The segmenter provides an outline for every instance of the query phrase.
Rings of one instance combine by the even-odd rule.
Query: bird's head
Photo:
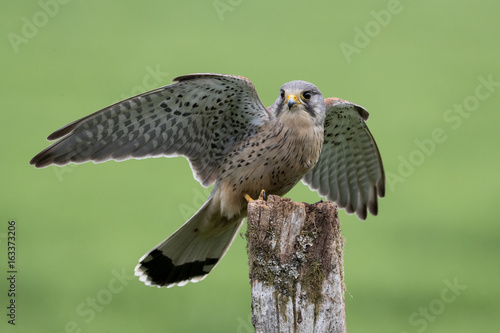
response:
[[[294,122],[300,121],[316,124],[323,124],[325,116],[325,104],[323,96],[316,86],[306,81],[293,81],[286,83],[281,87],[279,96],[275,102],[270,108],[276,117],[285,120],[294,120]]]

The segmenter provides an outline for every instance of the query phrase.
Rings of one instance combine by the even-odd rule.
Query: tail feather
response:
[[[162,287],[182,286],[189,282],[197,282],[203,279],[217,264],[229,248],[242,224],[243,217],[238,217],[228,221],[218,216],[219,221],[210,220],[209,208],[212,199],[210,197],[199,211],[173,234],[142,257],[135,269],[135,275],[140,277],[140,281],[144,282],[146,285]],[[207,225],[222,225],[216,222],[224,222],[225,227],[218,232],[206,231]]]

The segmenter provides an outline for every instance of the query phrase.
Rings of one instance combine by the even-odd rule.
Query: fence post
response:
[[[346,332],[345,301],[344,295],[345,291],[343,272],[343,240],[340,229],[336,205],[331,202],[320,202],[312,205],[294,202],[288,199],[270,195],[266,201],[257,200],[248,204],[247,250],[249,259],[249,272],[252,296],[252,320],[256,333],[287,332]]]

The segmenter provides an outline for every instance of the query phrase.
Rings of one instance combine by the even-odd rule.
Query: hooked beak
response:
[[[287,103],[289,110],[295,105],[297,104],[301,104],[300,100],[298,99],[296,95],[292,94],[291,94],[287,96]]]

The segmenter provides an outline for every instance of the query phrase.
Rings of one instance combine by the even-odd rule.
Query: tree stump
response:
[[[248,205],[247,250],[249,258],[249,272],[252,294],[252,320],[256,333],[285,332],[323,333],[328,332],[346,332],[345,301],[344,295],[345,291],[343,272],[343,239],[341,234],[336,205],[331,202],[320,202],[312,205],[294,202],[289,199],[271,195],[266,201],[258,200],[252,202]]]

